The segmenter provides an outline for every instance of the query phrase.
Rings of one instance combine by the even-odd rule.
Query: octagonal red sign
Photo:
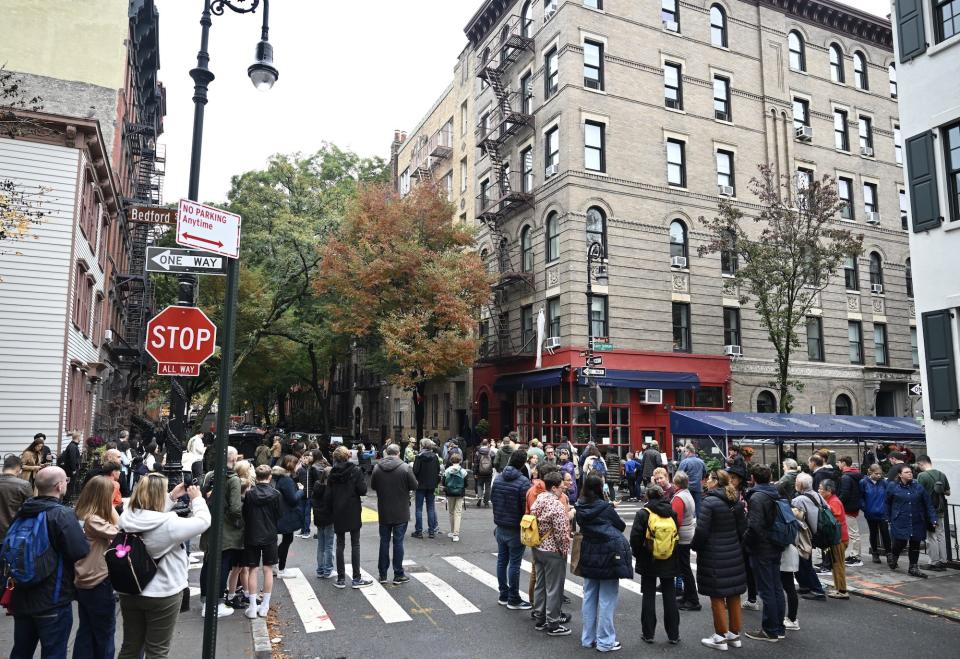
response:
[[[158,364],[158,375],[195,376],[199,374],[199,366],[213,355],[216,342],[216,326],[198,307],[169,306],[147,322],[146,351]]]

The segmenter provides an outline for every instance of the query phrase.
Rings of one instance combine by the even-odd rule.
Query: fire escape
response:
[[[422,136],[418,139],[418,143],[415,147],[411,165],[411,178],[416,178],[421,184],[433,181],[433,175],[442,163],[451,158],[453,151],[453,129],[452,124],[448,123],[429,137]]]
[[[514,91],[509,88],[510,73],[514,65],[533,54],[534,46],[530,25],[523,25],[520,17],[511,15],[496,39],[497,56],[490,58],[482,56],[477,68],[479,78],[490,88],[496,99],[491,112],[483,116],[476,130],[479,158],[488,157],[493,175],[492,181],[482,183],[476,201],[476,217],[486,230],[495,253],[486,256],[486,266],[496,278],[492,286],[492,296],[481,314],[479,362],[491,362],[531,352],[533,347],[522,340],[518,346],[513,340],[505,312],[509,290],[521,283],[534,288],[533,273],[522,266],[519,245],[510,242],[504,231],[504,223],[516,213],[534,206],[532,162],[520,162],[517,169],[511,169],[510,150],[517,137],[534,128],[535,121],[531,110],[532,88]],[[526,334],[521,327],[521,336]]]

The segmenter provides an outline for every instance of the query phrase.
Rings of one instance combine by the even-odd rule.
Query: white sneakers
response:
[[[787,618],[784,618],[783,623],[785,629],[795,631],[799,631],[800,627],[798,621],[791,621]]]
[[[455,535],[455,534],[451,536],[453,542],[459,542],[460,540],[459,535]]]
[[[726,637],[714,634],[707,638],[701,639],[701,643],[706,646],[715,649],[722,651],[726,651],[728,648]]]
[[[742,642],[739,635],[728,631],[725,635],[726,642],[728,647],[738,648],[742,648]]]
[[[746,600],[742,602],[741,607],[743,609],[756,611],[760,611],[760,606],[759,602],[755,601]]]
[[[224,603],[220,602],[217,609],[217,617],[220,618],[231,615],[235,610],[227,606]],[[206,611],[206,605],[205,601],[201,607],[201,617],[205,617]]]
[[[448,532],[447,535],[448,538],[454,538],[455,536],[456,535],[452,532]]]
[[[267,603],[257,606],[254,601],[245,611],[245,616],[249,619],[255,619],[259,616],[264,618],[268,616],[269,612],[269,604]]]
[[[291,569],[279,570],[275,575],[280,578],[291,578],[295,576],[295,574]]]

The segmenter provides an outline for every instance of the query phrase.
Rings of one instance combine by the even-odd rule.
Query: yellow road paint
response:
[[[379,517],[377,511],[370,508],[364,507],[362,508],[361,519],[362,523],[366,523],[379,522]]]

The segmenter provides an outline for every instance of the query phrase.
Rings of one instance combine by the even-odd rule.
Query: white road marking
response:
[[[325,631],[331,631],[336,629],[325,610],[318,600],[313,589],[299,568],[289,568],[288,570],[293,575],[282,580],[301,619],[306,633],[311,633]]]
[[[384,587],[367,572],[361,568],[360,573],[362,578],[372,580],[372,584],[364,588],[358,589],[378,613],[384,622],[388,624],[413,620],[402,607],[390,596]],[[345,567],[347,574],[353,574],[351,564],[347,563]]]
[[[496,577],[481,569],[459,556],[441,557],[448,563],[460,571],[472,577],[478,581],[494,590],[499,594],[499,583]]]
[[[425,586],[455,614],[460,615],[472,613],[478,613],[481,611],[451,586],[435,575],[428,572],[415,572],[410,575],[418,580]]]

